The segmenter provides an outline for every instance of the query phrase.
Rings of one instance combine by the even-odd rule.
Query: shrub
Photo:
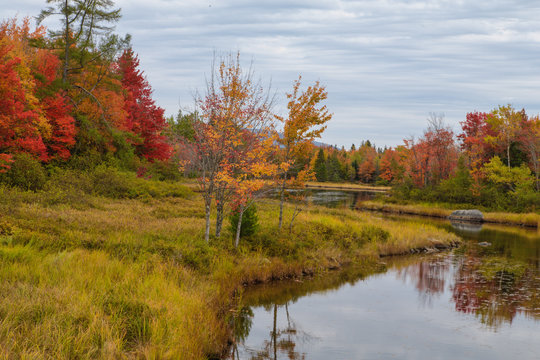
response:
[[[369,242],[378,242],[383,243],[387,242],[390,238],[390,233],[387,231],[383,229],[376,226],[370,225],[366,225],[361,231],[361,237],[364,241]]]
[[[143,177],[150,177],[151,179],[163,181],[164,180],[177,181],[182,178],[182,174],[180,173],[178,163],[174,161],[156,161],[151,163],[150,163],[145,166],[146,171]]]
[[[242,219],[241,227],[240,232],[240,237],[249,236],[255,234],[259,226],[258,221],[258,217],[256,207],[254,203],[245,210]],[[239,218],[239,211],[232,211],[229,217],[230,226],[230,230],[234,237],[235,236],[237,229]]]
[[[35,191],[42,189],[45,184],[47,177],[46,171],[38,160],[28,154],[22,153],[14,156],[14,162],[9,170],[1,176],[2,182],[3,182],[11,186],[16,186],[22,189]]]

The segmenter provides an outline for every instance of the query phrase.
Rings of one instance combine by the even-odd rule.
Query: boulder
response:
[[[449,217],[450,220],[454,220],[472,222],[479,223],[483,222],[484,218],[482,212],[478,210],[474,209],[472,210],[457,210],[451,213]]]

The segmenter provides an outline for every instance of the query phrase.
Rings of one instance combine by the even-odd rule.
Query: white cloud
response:
[[[429,111],[444,112],[455,128],[469,110],[487,111],[500,104],[509,102],[532,113],[540,112],[540,99],[535,95],[540,76],[537,65],[540,54],[540,24],[537,20],[540,10],[536,2],[503,0],[475,1],[433,0],[429,1],[381,0],[281,0],[269,1],[233,0],[161,0],[157,1],[123,0],[116,3],[122,8],[123,17],[117,27],[118,33],[132,33],[134,50],[139,54],[142,67],[154,89],[157,102],[171,114],[177,111],[180,99],[182,106],[192,105],[192,92],[204,86],[204,74],[208,73],[213,51],[240,51],[245,62],[254,59],[256,72],[264,79],[272,79],[273,86],[281,94],[289,90],[293,81],[301,73],[307,83],[318,80],[327,85],[329,93],[328,106],[335,115],[322,139],[326,142],[347,145],[368,138],[380,145],[395,145],[412,132],[420,134]],[[40,0],[25,0],[14,3],[5,1],[0,7],[4,17],[36,15],[47,4]]]

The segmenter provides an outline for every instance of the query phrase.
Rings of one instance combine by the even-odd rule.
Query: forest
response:
[[[122,38],[114,33],[112,25],[120,19],[119,9],[112,9],[112,3],[103,3],[98,18],[90,23],[83,13],[96,13],[77,2],[66,8],[60,3],[42,12],[37,20],[60,14],[67,14],[63,29],[47,31],[42,25],[32,29],[30,18],[3,20],[0,30],[1,102],[0,163],[2,183],[34,190],[43,189],[47,177],[62,168],[88,172],[100,166],[136,173],[138,177],[176,180],[181,177],[198,178],[207,207],[215,200],[218,212],[216,231],[219,236],[224,206],[230,201],[232,209],[247,208],[252,201],[271,187],[280,189],[283,198],[287,187],[302,188],[306,180],[391,185],[393,201],[419,201],[469,204],[491,210],[533,213],[539,206],[539,163],[540,121],[538,115],[528,115],[524,109],[516,110],[510,105],[500,105],[488,112],[469,111],[457,134],[445,122],[443,114],[430,113],[423,135],[404,138],[402,146],[380,148],[366,140],[348,149],[312,142],[319,138],[332,115],[321,102],[328,96],[325,87],[318,83],[302,91],[301,76],[294,82],[288,105],[289,115],[284,117],[273,113],[274,98],[255,77],[252,69],[241,69],[240,54],[227,54],[215,59],[206,93],[195,100],[196,110],[167,117],[152,97],[152,89],[139,65],[138,57],[131,47],[129,36]],[[213,165],[200,160],[201,154],[214,161]],[[224,156],[217,160],[216,153]]]

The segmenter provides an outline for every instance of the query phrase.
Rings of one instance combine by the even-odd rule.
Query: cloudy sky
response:
[[[466,113],[473,110],[488,111],[500,104],[511,104],[532,114],[540,112],[540,3],[533,1],[477,0],[438,0],[424,1],[402,0],[119,0],[115,3],[122,8],[123,17],[116,28],[119,34],[131,33],[134,51],[139,54],[141,65],[154,89],[154,99],[171,116],[181,108],[192,108],[194,91],[204,88],[205,74],[209,73],[213,52],[239,51],[246,64],[253,60],[256,73],[277,92],[277,111],[283,111],[285,100],[284,94],[291,89],[293,81],[301,74],[307,84],[319,80],[326,85],[329,93],[327,104],[334,116],[322,138],[327,143],[349,146],[368,138],[380,146],[399,144],[404,137],[421,134],[430,112],[444,113],[447,122],[457,130]],[[1,0],[0,7],[2,18],[16,16],[36,16],[45,5],[45,0]]]

